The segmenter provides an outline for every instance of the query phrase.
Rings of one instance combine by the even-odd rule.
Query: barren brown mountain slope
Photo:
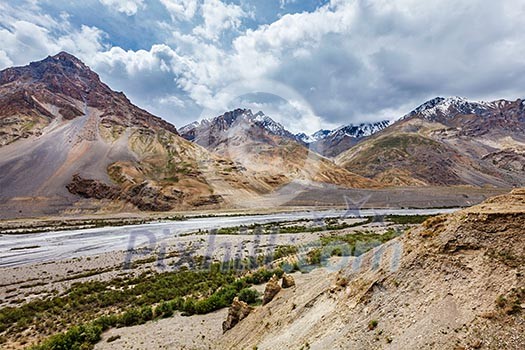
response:
[[[386,184],[399,185],[458,185],[491,186],[507,188],[525,185],[525,174],[523,170],[523,155],[525,151],[525,104],[519,99],[515,101],[473,102],[460,98],[437,98],[422,105],[397,122],[347,151],[337,157],[336,163],[349,170]]]
[[[9,68],[0,72],[0,195],[1,217],[57,214],[65,210],[85,212],[133,210],[161,211],[178,209],[229,206],[240,200],[247,200],[270,192],[295,179],[333,183],[351,187],[363,187],[378,186],[375,182],[349,172],[316,155],[310,156],[305,148],[291,141],[270,154],[263,149],[249,150],[257,167],[246,167],[229,154],[213,154],[197,144],[188,141],[179,136],[173,125],[135,106],[121,93],[113,91],[99,79],[98,75],[72,55],[63,52],[23,67]]]
[[[338,166],[331,161],[310,150],[298,141],[294,135],[287,131],[284,127],[261,112],[253,114],[250,109],[236,109],[214,118],[191,124],[181,128],[181,135],[186,138],[204,147],[215,154],[231,159],[245,168],[266,177],[276,188],[294,181],[306,181],[333,184],[348,188],[376,188],[381,186],[376,182],[365,178]]]
[[[99,80],[99,76],[73,56],[63,52],[27,66],[6,69],[0,73],[0,123],[1,137],[0,160],[0,195],[3,216],[49,214],[76,207],[97,210],[105,207],[116,211],[124,207],[146,210],[165,210],[178,207],[212,205],[219,205],[224,200],[207,181],[214,178],[235,183],[233,188],[254,192],[254,188],[243,184],[236,174],[217,175],[224,169],[234,166],[232,162],[212,155],[204,149],[181,138],[173,125],[133,105],[122,93],[115,92]],[[211,174],[205,175],[203,169]]]
[[[452,214],[429,219],[422,225],[349,263],[338,272],[315,273],[310,279],[294,288],[283,290],[267,305],[260,307],[217,341],[223,349],[277,349],[281,348],[306,349],[523,349],[525,340],[525,189],[488,200],[481,204]]]

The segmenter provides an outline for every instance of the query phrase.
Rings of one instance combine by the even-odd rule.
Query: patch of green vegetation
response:
[[[384,149],[398,149],[404,152],[407,152],[407,147],[415,145],[421,145],[436,146],[437,148],[441,147],[439,143],[433,140],[427,138],[420,135],[414,134],[401,134],[397,135],[391,135],[377,139],[374,145],[376,147]]]
[[[359,226],[373,222],[373,218],[369,217],[362,221],[352,223],[340,222],[338,218],[330,218],[326,219],[319,225],[308,226],[299,224],[300,222],[309,221],[308,219],[302,219],[291,222],[274,222],[261,225],[261,224],[244,225],[228,227],[222,227],[218,229],[196,232],[191,234],[199,233],[225,235],[244,234],[283,234],[306,233],[310,233],[340,230]]]
[[[256,304],[259,300],[259,294],[256,290],[249,288],[243,288],[238,294],[238,296],[239,300],[243,301],[249,304]]]
[[[322,249],[320,248],[316,248],[311,250],[307,253],[307,260],[309,264],[313,265],[317,265],[321,264],[322,258]]]
[[[368,324],[368,328],[369,330],[373,330],[377,328],[378,324],[378,321],[374,319],[372,320],[370,320]]]
[[[44,299],[36,299],[17,307],[7,307],[0,309],[0,330],[6,337],[13,336],[31,328],[42,335],[52,335],[67,326],[77,324],[64,333],[54,335],[34,349],[88,349],[100,339],[100,333],[109,328],[141,324],[155,318],[168,317],[175,311],[180,311],[187,315],[207,313],[230,305],[234,297],[239,296],[252,303],[259,296],[246,289],[255,284],[259,284],[268,281],[273,274],[282,275],[283,271],[279,269],[273,270],[261,269],[247,275],[242,276],[240,271],[226,270],[219,264],[212,264],[209,270],[196,271],[184,270],[163,273],[145,274],[129,279],[116,278],[110,281],[93,281],[73,284],[70,290],[61,295]]]
[[[282,246],[277,246],[274,250],[273,260],[277,260],[288,256],[293,255],[298,253],[298,249],[297,246],[285,245],[280,245]]]
[[[333,256],[359,256],[376,247],[402,234],[402,231],[391,229],[382,234],[370,232],[357,232],[344,235],[330,235],[321,237],[319,241],[303,246],[301,250],[305,252],[303,259],[308,266],[303,266],[296,270],[306,271],[311,270],[312,266],[325,264],[329,258]],[[290,266],[281,266],[286,271],[291,270]]]
[[[381,233],[366,232],[358,231],[354,233],[343,235],[333,235],[321,237],[322,246],[325,247],[325,252],[328,248],[330,256],[338,255],[336,256],[358,256],[400,235],[403,232],[392,228],[387,230],[387,232],[380,234]]]
[[[522,312],[522,304],[525,303],[525,288],[513,288],[510,292],[508,296],[500,295],[496,300],[496,304],[498,308],[508,315],[512,315],[517,314]]]

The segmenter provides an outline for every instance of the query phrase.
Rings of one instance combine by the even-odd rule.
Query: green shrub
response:
[[[121,317],[119,319],[119,325],[126,326],[131,326],[136,325],[142,323],[141,313],[139,309],[133,308],[123,313]]]
[[[297,254],[298,250],[297,246],[283,245],[281,246],[277,246],[274,251],[273,260],[278,260],[278,259],[292,255]]]
[[[318,248],[317,248],[310,250],[307,254],[307,260],[310,265],[317,265],[321,264],[322,256],[322,249]]]
[[[243,301],[249,304],[255,304],[259,298],[259,294],[256,290],[248,288],[244,288],[238,293],[239,300]]]
[[[173,315],[173,306],[171,303],[162,301],[156,308],[155,311],[155,316],[161,317],[165,318],[170,317]]]
[[[140,314],[142,321],[147,322],[145,321],[149,321],[153,319],[153,311],[151,306],[145,306],[140,310]]]
[[[437,215],[388,215],[385,217],[385,221],[389,221],[394,223],[403,225],[410,224],[420,224],[427,220],[427,219],[435,216]]]
[[[92,349],[94,344],[96,344],[100,339],[102,329],[99,325],[92,324],[76,326],[69,329],[67,332],[58,334],[51,337],[40,345],[32,347],[33,350],[74,350]]]

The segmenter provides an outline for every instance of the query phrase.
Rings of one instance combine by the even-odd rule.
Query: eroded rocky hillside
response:
[[[275,349],[279,348],[316,349],[522,349],[525,342],[525,239],[523,228],[525,224],[525,190],[521,189],[489,200],[479,205],[448,215],[431,218],[418,227],[355,260],[346,261],[339,272],[317,271],[294,287],[280,291],[272,301],[256,310],[217,340],[224,349]]]

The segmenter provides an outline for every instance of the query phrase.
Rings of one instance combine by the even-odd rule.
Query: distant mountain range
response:
[[[307,145],[290,132],[262,112],[253,113],[248,109],[237,109],[211,119],[207,119],[184,126],[180,130],[181,136],[205,148],[214,154],[231,159],[245,168],[253,171],[262,176],[268,176],[273,184],[278,187],[290,182],[294,179],[308,180],[339,185],[347,187],[357,187],[378,186],[374,182],[358,176],[338,166],[331,161],[309,150]]]
[[[362,140],[375,134],[388,127],[393,122],[383,121],[372,123],[361,123],[356,125],[352,124],[346,125],[330,131],[326,130],[320,130],[310,136],[312,140],[309,144],[311,149],[320,154],[330,157],[334,157],[353,146]]]
[[[521,186],[525,183],[525,105],[523,100],[510,101],[476,102],[457,97],[447,98],[438,97],[423,104],[387,128],[339,155],[336,160],[337,164],[385,184],[396,185],[464,185],[485,186],[489,185],[498,187]]]
[[[222,140],[224,134],[242,123],[257,127],[264,130],[269,134],[293,140],[298,140],[297,136],[288,131],[279,123],[267,116],[261,111],[254,114],[248,109],[236,109],[214,118],[195,122],[182,127],[180,131],[181,135],[188,140],[195,142],[205,147],[217,146],[218,140]]]
[[[251,110],[237,109],[216,118],[206,119],[188,124],[180,129],[182,136],[188,140],[197,142],[199,144],[206,147],[210,144],[210,140],[215,140],[218,132],[224,131],[226,127],[231,127],[236,121],[238,117],[255,125],[266,130],[270,134],[299,142],[314,151],[322,155],[329,157],[333,157],[346,150],[357,143],[361,140],[374,134],[389,126],[393,122],[387,121],[383,121],[372,123],[362,123],[355,125],[351,124],[343,126],[333,130],[322,129],[310,135],[303,133],[294,134],[285,129],[283,125],[275,121],[270,117],[265,115],[261,110],[254,115]],[[199,137],[194,136],[196,132],[199,133]],[[206,143],[203,138],[208,138]]]
[[[237,109],[212,118],[189,124],[177,130],[175,126],[133,105],[123,93],[113,91],[92,71],[77,58],[63,52],[23,67],[8,68],[0,72],[0,203],[5,214],[8,210],[23,215],[26,210],[43,214],[66,210],[94,211],[136,208],[143,210],[169,210],[179,208],[228,206],[242,198],[248,200],[275,191],[292,182],[328,184],[349,188],[375,188],[385,186],[459,185],[509,187],[525,185],[525,104],[523,100],[510,101],[476,102],[457,97],[449,98],[438,97],[425,103],[398,120],[346,125],[334,130],[320,130],[312,135],[294,134],[262,112],[253,113],[247,109]]]

